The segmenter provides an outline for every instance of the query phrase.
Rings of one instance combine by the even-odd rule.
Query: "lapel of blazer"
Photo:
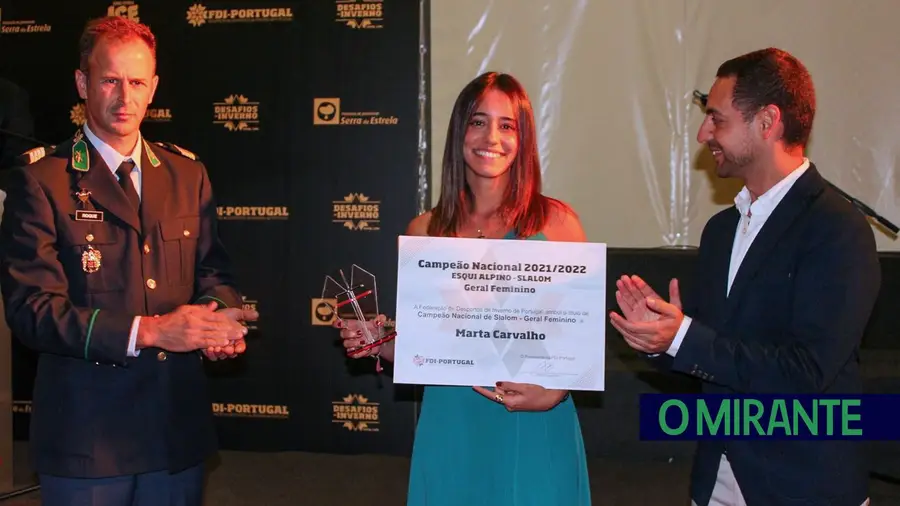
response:
[[[704,258],[708,258],[709,280],[712,292],[708,297],[704,294],[704,300],[699,301],[700,305],[709,307],[712,315],[719,317],[723,315],[727,301],[727,284],[735,232],[741,214],[735,207],[717,224],[718,230],[711,236],[715,239],[711,244],[709,255],[704,255]]]
[[[164,168],[161,161],[152,149],[150,143],[144,139],[142,149],[142,177],[141,220],[144,237],[148,236],[164,213],[164,204],[168,196],[171,200],[171,195],[166,195],[166,190],[172,188],[169,174]]]
[[[812,163],[806,172],[798,179],[773,211],[749,248],[736,274],[729,294],[727,298],[726,309],[723,322],[728,320],[738,304],[748,285],[758,271],[765,263],[772,250],[803,212],[808,209],[814,199],[819,196],[824,188],[824,182]],[[724,274],[727,283],[727,269]]]
[[[69,161],[68,170],[76,174],[75,181],[76,191],[82,190],[90,192],[90,199],[96,208],[119,218],[137,231],[141,231],[140,222],[138,214],[119,185],[116,178],[100,155],[85,136],[83,140],[87,143],[87,150],[89,158],[87,162],[87,171],[83,171],[73,168],[72,160]]]

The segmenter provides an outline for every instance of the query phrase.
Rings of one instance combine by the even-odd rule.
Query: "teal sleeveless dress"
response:
[[[470,387],[444,386],[425,386],[413,447],[407,506],[587,506],[591,504],[589,479],[581,428],[571,396],[551,410],[543,412],[508,412],[504,406],[486,398]],[[547,240],[540,232],[529,240]],[[514,239],[509,233],[504,239]]]

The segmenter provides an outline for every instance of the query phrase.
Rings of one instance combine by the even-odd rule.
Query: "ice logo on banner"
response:
[[[108,16],[120,16],[136,22],[140,22],[139,13],[139,6],[134,0],[115,0],[108,8],[107,12]]]

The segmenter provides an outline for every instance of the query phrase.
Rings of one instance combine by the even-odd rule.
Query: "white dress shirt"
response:
[[[130,160],[134,162],[135,166],[130,175],[136,191],[139,198],[142,198],[141,183],[142,181],[141,174],[142,136],[138,133],[138,139],[134,148],[130,155],[123,155],[98,138],[85,123],[83,130],[85,135],[104,161],[115,178],[119,179],[116,171],[121,164],[126,160]],[[140,350],[135,349],[140,316],[136,316],[131,327],[127,351],[127,356],[132,357],[136,357],[140,354]]]

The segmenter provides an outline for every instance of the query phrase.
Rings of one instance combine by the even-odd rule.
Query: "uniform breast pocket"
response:
[[[67,229],[61,232],[61,240],[67,244],[61,250],[65,255],[63,263],[68,273],[71,287],[92,294],[124,290],[127,278],[125,256],[125,232],[111,224],[105,222],[95,223],[75,222]],[[77,280],[83,280],[83,287],[77,287]]]
[[[199,233],[200,220],[199,216],[190,216],[164,220],[160,222],[160,229],[163,242],[167,278],[169,286],[183,286],[193,284],[195,272],[195,263]]]

